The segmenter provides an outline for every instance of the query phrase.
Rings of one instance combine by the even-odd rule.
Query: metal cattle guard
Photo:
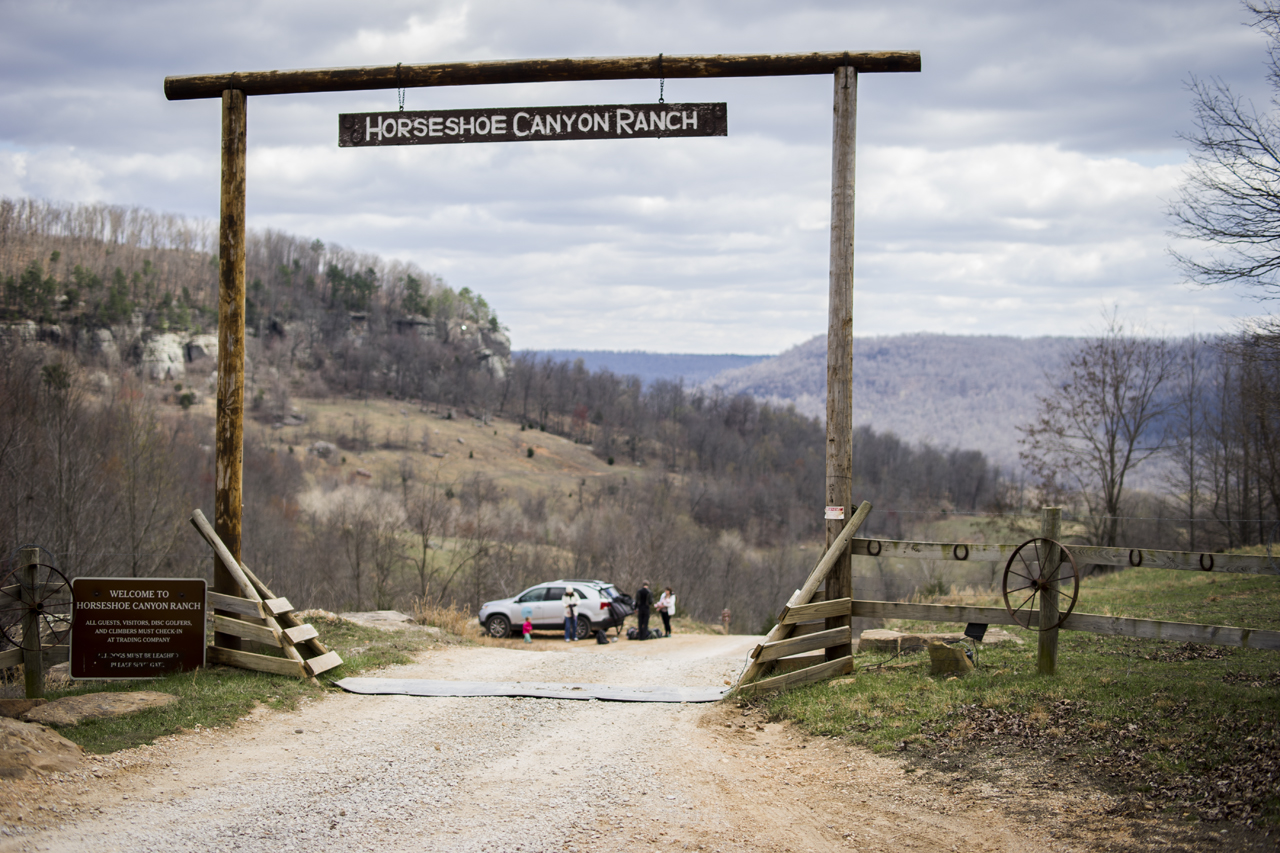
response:
[[[219,329],[216,452],[215,530],[237,561],[241,557],[241,541],[245,328],[245,185],[247,97],[261,95],[489,84],[639,79],[834,75],[833,167],[829,297],[826,505],[852,508],[852,314],[856,97],[858,73],[919,72],[922,64],[919,51],[845,52],[798,54],[714,55],[514,60],[170,76],[163,81],[168,100],[222,98],[222,165],[219,255]],[[827,598],[851,597],[850,559],[847,550],[827,578]],[[215,559],[214,591],[236,595],[240,587],[224,566]],[[843,527],[843,519],[827,520],[828,547]],[[848,615],[828,619],[828,629],[850,624]],[[217,643],[235,648],[236,638],[219,634]],[[849,653],[849,646],[827,650],[832,659]]]

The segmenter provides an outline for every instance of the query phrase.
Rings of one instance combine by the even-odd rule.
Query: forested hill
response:
[[[854,425],[869,425],[879,432],[891,432],[910,442],[926,442],[936,447],[980,450],[995,463],[1011,470],[1017,463],[1019,434],[1015,427],[1029,420],[1036,409],[1036,397],[1050,390],[1045,376],[1059,365],[1064,352],[1077,341],[1070,338],[1019,338],[1008,336],[953,336],[925,333],[896,336],[854,338]],[[704,387],[720,387],[730,393],[747,393],[760,400],[782,405],[794,404],[800,413],[825,419],[826,369],[826,335],[820,335],[769,360],[723,372],[705,381]]]
[[[557,349],[525,350],[521,354],[540,359],[571,362],[581,359],[586,369],[593,372],[604,369],[620,376],[637,376],[647,387],[657,380],[682,381],[688,387],[696,386],[728,370],[746,367],[771,358],[767,356],[717,354],[657,353],[638,351],[604,351]]]

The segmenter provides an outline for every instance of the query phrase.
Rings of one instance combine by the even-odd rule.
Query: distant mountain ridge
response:
[[[703,354],[655,353],[639,351],[590,351],[558,350],[523,350],[517,355],[533,355],[539,358],[548,357],[555,361],[575,361],[582,358],[585,367],[592,372],[605,368],[620,376],[631,375],[638,376],[646,386],[657,380],[675,381],[683,379],[687,387],[697,386],[728,370],[744,368],[770,358],[765,356],[722,354]]]
[[[1019,434],[1015,428],[1033,418],[1037,399],[1050,391],[1046,373],[1055,370],[1079,339],[1062,337],[962,336],[920,333],[895,336],[854,338],[854,424],[894,433],[910,442],[927,442],[939,448],[981,449],[995,463],[1011,471],[1017,464]],[[820,335],[777,356],[754,364],[727,370],[702,383],[705,388],[719,387],[730,393],[743,393],[780,405],[794,404],[801,413],[825,420],[826,378],[826,335]]]
[[[975,449],[984,452],[992,462],[1010,471],[1018,468],[1018,427],[1033,418],[1039,397],[1051,390],[1045,374],[1054,372],[1080,339],[1063,337],[963,336],[919,333],[904,335],[854,338],[854,425],[871,425],[878,432],[892,432],[908,442],[927,442],[939,448]],[[618,375],[637,375],[648,385],[657,380],[684,381],[686,387],[719,388],[731,394],[744,393],[776,405],[793,405],[805,415],[825,420],[826,378],[826,335],[819,335],[776,356],[711,355],[569,350],[524,351],[539,357],[573,361],[580,358],[589,370],[607,369]]]

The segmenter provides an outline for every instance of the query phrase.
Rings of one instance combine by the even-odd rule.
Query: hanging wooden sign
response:
[[[339,114],[339,147],[563,140],[717,136],[727,136],[727,103],[649,104],[548,107],[532,107]]]

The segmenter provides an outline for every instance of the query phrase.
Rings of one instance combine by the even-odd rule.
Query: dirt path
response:
[[[737,851],[1061,851],[1094,849],[1125,839],[1066,836],[1053,810],[1083,810],[1089,803],[1057,794],[1034,822],[1004,808],[1013,792],[991,787],[960,790],[918,781],[899,762],[749,717],[735,705],[667,705],[496,698],[424,698],[339,694],[311,703],[294,713],[257,712],[232,730],[190,732],[97,761],[90,772],[39,783],[0,782],[0,851],[337,851],[595,851],[676,850]],[[421,662],[379,673],[387,677],[507,681],[517,680],[703,686],[734,678],[756,637],[679,636],[652,642],[609,645],[540,643],[536,648],[463,647],[423,655]]]

